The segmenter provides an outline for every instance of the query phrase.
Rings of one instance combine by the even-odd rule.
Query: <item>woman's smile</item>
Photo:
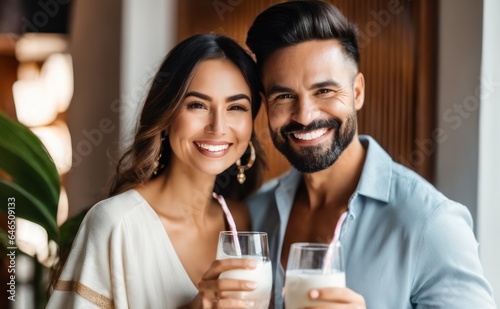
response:
[[[195,148],[203,155],[216,158],[221,157],[228,153],[230,151],[230,147],[232,143],[221,141],[196,141],[195,143],[194,141]]]

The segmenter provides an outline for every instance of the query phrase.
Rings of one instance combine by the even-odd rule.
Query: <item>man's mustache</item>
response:
[[[287,135],[294,132],[311,131],[323,128],[329,129],[333,129],[338,130],[341,124],[339,120],[333,119],[326,120],[316,120],[305,126],[299,123],[294,121],[282,127],[280,131],[282,135]]]

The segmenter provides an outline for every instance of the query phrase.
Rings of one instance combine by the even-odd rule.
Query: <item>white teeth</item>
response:
[[[317,138],[323,135],[328,131],[326,128],[322,128],[317,130],[311,131],[307,133],[293,133],[293,136],[298,139],[303,140],[312,140]]]
[[[213,145],[198,143],[196,143],[197,146],[205,150],[212,152],[217,152],[222,151],[228,148],[229,146],[229,144],[221,145]]]

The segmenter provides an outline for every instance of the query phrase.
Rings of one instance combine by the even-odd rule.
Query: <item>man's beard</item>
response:
[[[311,173],[323,170],[335,163],[343,151],[348,147],[356,133],[357,127],[356,121],[357,121],[355,112],[350,115],[341,128],[341,124],[337,119],[321,120],[317,120],[305,126],[295,122],[290,123],[279,130],[271,130],[271,136],[275,146],[288,160],[296,169],[303,173]],[[329,130],[334,130],[331,145],[324,141],[321,145],[313,146],[303,146],[298,150],[294,149],[290,143],[291,136],[291,132],[299,132],[316,130],[321,128],[325,128]]]

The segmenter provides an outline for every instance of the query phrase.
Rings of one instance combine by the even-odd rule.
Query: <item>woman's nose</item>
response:
[[[223,111],[216,110],[212,112],[211,111],[209,122],[206,127],[206,132],[217,136],[224,135],[226,132],[226,122]]]

